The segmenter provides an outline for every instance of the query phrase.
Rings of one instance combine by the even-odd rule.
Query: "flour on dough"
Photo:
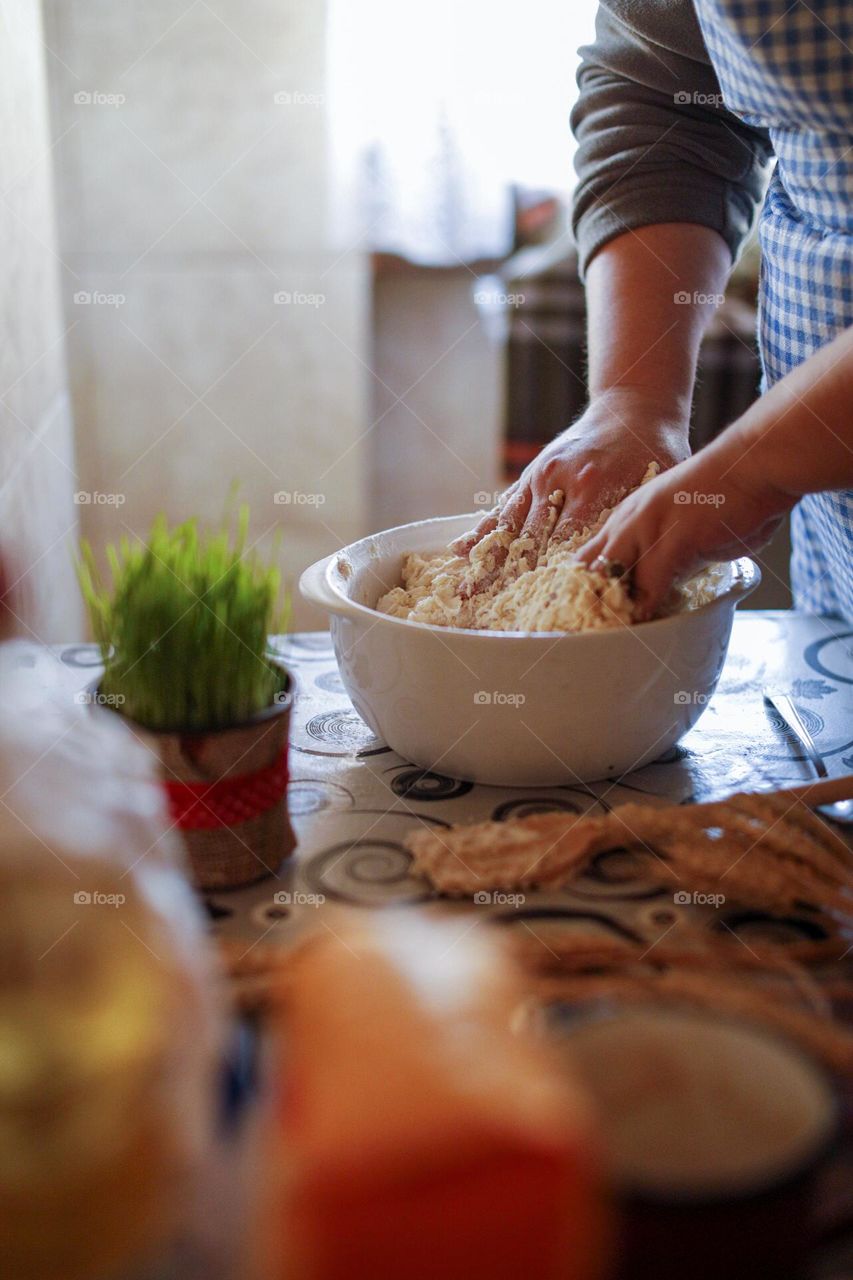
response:
[[[624,581],[585,567],[574,559],[574,553],[604,522],[611,512],[606,509],[592,526],[553,546],[543,537],[544,550],[535,556],[533,542],[498,528],[484,537],[465,558],[448,550],[436,553],[408,553],[404,558],[401,584],[381,597],[376,606],[379,611],[396,617],[441,626],[498,631],[546,632],[572,632],[630,625],[634,620],[634,606]],[[549,534],[562,508],[563,494],[558,491],[549,496]],[[660,468],[651,462],[642,483],[653,478]]]

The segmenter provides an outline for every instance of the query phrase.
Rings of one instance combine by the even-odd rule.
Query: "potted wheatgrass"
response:
[[[275,871],[295,844],[286,806],[288,729],[293,690],[290,674],[268,649],[268,635],[283,629],[279,571],[246,549],[249,511],[241,506],[235,531],[202,532],[194,519],[170,529],[164,516],[157,518],[146,542],[123,539],[107,548],[109,582],[100,576],[90,544],[84,542],[77,572],[104,666],[96,701],[116,709],[158,753],[173,822],[182,832],[196,885],[205,889],[247,884]]]

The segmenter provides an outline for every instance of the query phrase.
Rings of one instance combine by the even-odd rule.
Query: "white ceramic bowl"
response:
[[[469,631],[410,622],[375,612],[376,599],[399,582],[404,552],[441,550],[477,518],[465,515],[412,523],[364,538],[305,570],[299,583],[303,597],[331,613],[331,632],[341,675],[354,706],[376,735],[406,759],[423,768],[458,778],[496,785],[555,785],[617,776],[653,761],[674,744],[699,718],[715,688],[725,658],[736,604],[760,582],[760,570],[749,558],[731,562],[729,581],[712,601],[696,609],[634,627],[573,634]]]

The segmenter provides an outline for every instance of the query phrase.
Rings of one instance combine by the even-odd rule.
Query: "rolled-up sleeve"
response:
[[[575,161],[578,178],[573,207],[573,222],[582,276],[595,253],[612,238],[644,225],[666,222],[698,223],[716,230],[725,239],[735,259],[748,233],[765,186],[772,149],[766,130],[746,124],[724,107],[718,81],[707,54],[691,0],[615,0],[599,6],[595,43],[582,49],[578,80],[580,95],[572,114],[572,125],[578,144]]]

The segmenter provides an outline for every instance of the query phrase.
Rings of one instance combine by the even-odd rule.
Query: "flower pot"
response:
[[[181,833],[188,857],[193,881],[199,889],[222,889],[249,884],[277,872],[283,859],[291,853],[296,843],[287,810],[288,750],[289,727],[294,685],[291,675],[279,664],[285,683],[275,702],[242,724],[208,730],[153,730],[128,720],[136,736],[144,740],[158,756],[172,823]]]

